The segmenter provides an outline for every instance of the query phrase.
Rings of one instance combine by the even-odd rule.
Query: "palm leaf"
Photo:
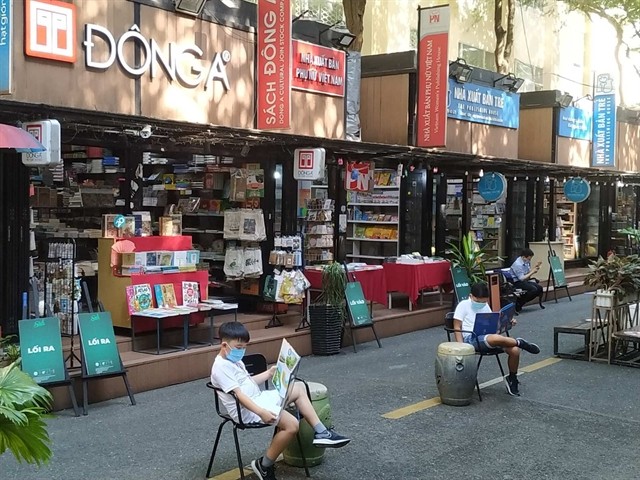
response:
[[[11,451],[17,460],[20,462],[24,461],[28,463],[40,465],[48,462],[52,454],[50,447],[50,440],[46,429],[46,425],[42,418],[41,414],[37,412],[29,411],[26,415],[28,420],[26,425],[18,425],[10,421],[4,417],[0,415],[0,456],[7,450]]]
[[[9,449],[18,461],[37,464],[46,463],[51,458],[50,441],[43,419],[52,402],[52,396],[47,390],[37,384],[33,379],[23,372],[21,372],[15,363],[0,369],[0,455]]]

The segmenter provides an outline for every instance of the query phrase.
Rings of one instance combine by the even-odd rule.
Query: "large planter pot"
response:
[[[596,291],[594,300],[597,307],[608,308],[614,307],[619,303],[616,298],[615,292],[608,290],[598,289]]]
[[[310,329],[313,354],[325,356],[339,354],[341,346],[342,322],[343,322],[341,308],[329,305],[309,305]]]

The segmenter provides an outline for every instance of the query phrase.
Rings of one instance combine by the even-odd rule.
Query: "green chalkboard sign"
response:
[[[566,280],[562,263],[559,257],[555,255],[549,257],[549,263],[556,287],[562,287],[566,286]]]
[[[349,311],[353,326],[357,327],[360,326],[371,325],[372,322],[368,306],[362,290],[361,284],[358,282],[350,282],[346,284],[345,295],[347,303],[347,307]]]
[[[33,378],[36,383],[43,384],[58,382],[66,380],[66,373],[62,348],[60,321],[56,316],[43,318],[20,320],[18,324],[19,329],[20,345],[22,361],[21,366],[22,370]]]
[[[81,313],[78,315],[79,319],[79,328],[84,364],[87,376],[105,375],[117,373],[122,371],[122,365],[118,350],[110,313],[108,312],[99,312],[95,313]]]
[[[451,271],[452,279],[458,303],[459,302],[468,298],[471,292],[470,282],[469,278],[465,269],[461,267],[453,267],[452,265]]]

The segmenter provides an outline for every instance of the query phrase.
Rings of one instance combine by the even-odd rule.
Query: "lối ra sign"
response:
[[[106,71],[117,61],[120,66],[133,77],[140,77],[149,72],[152,79],[157,77],[161,70],[173,82],[177,81],[187,88],[196,88],[202,85],[205,90],[210,87],[213,82],[220,82],[227,92],[230,88],[226,67],[231,59],[231,53],[226,50],[215,53],[210,61],[205,60],[203,51],[197,44],[179,44],[169,41],[168,48],[162,49],[154,39],[148,39],[143,36],[138,26],[134,24],[131,28],[117,39],[106,27],[94,24],[86,24],[83,44],[85,48],[85,64],[88,68]],[[131,60],[127,58],[126,49],[137,46],[141,51],[141,64],[132,64]],[[96,41],[106,44],[107,58],[96,58]]]

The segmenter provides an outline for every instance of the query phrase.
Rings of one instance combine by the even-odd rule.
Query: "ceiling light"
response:
[[[483,177],[484,176],[484,172],[482,168],[479,173],[479,177]]]

